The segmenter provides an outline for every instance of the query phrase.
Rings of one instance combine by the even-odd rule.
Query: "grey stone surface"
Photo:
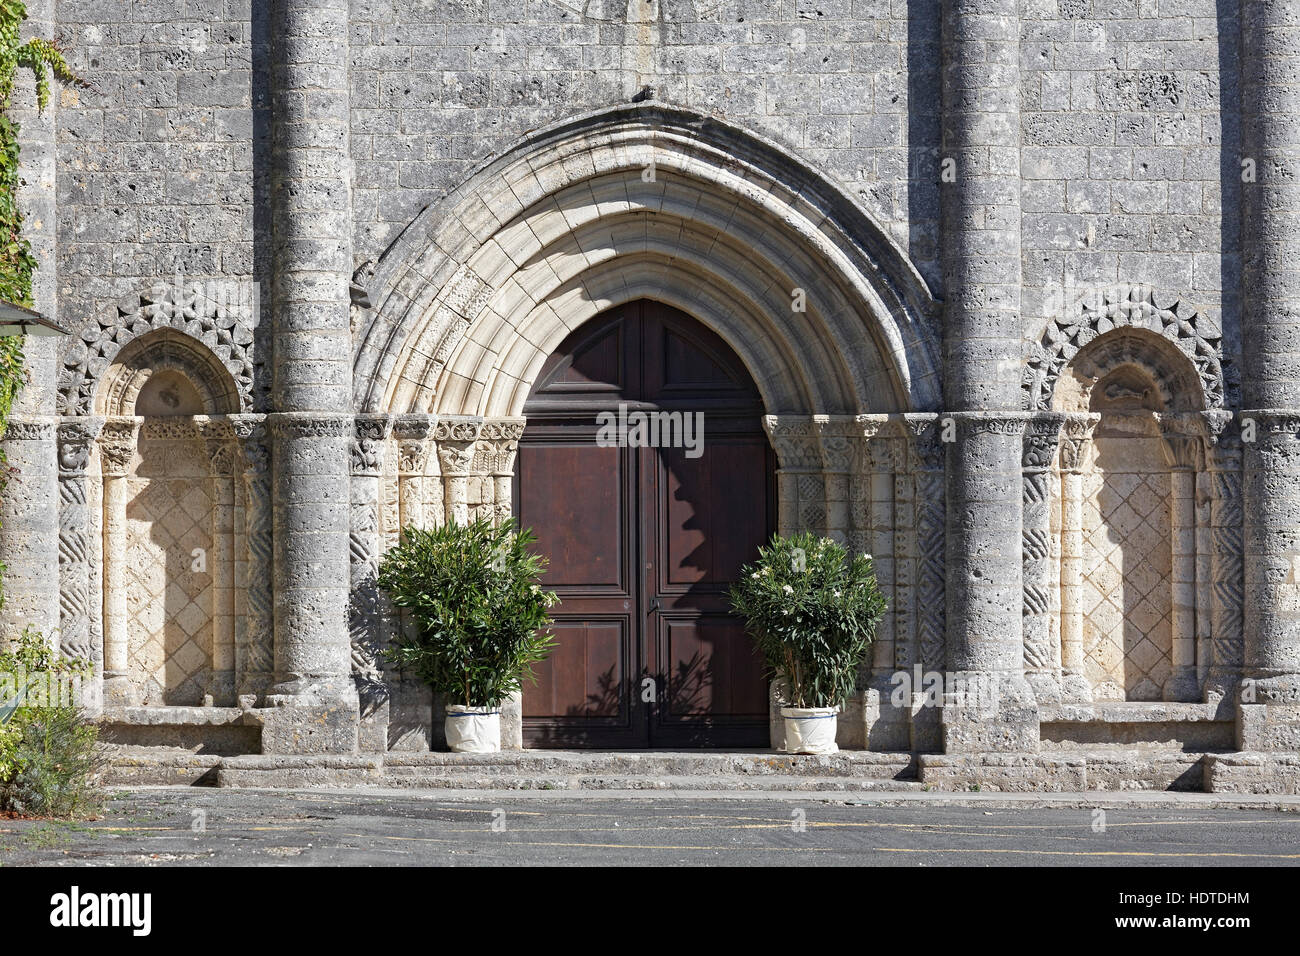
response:
[[[58,37],[93,87],[58,91],[43,117],[20,90],[27,177],[21,198],[41,264],[36,301],[74,329],[68,341],[32,346],[30,379],[3,445],[20,472],[0,506],[0,558],[10,565],[5,631],[58,621],[62,648],[93,658],[115,693],[124,667],[120,550],[133,448],[115,464],[96,446],[104,415],[129,415],[150,369],[192,379],[208,416],[231,416],[220,571],[230,581],[233,660],[223,661],[213,699],[266,714],[259,747],[268,754],[421,751],[441,746],[440,702],[377,664],[393,622],[368,582],[402,522],[435,523],[510,510],[513,440],[540,360],[568,330],[623,294],[664,296],[734,344],[768,401],[782,531],[810,529],[876,552],[892,600],[861,699],[847,702],[842,742],[931,754],[929,768],[954,786],[1185,785],[1184,753],[1226,743],[1279,768],[1300,747],[1300,107],[1294,5],[1281,0],[1091,3],[1011,0],[755,4],[752,0],[661,0],[644,6],[578,0],[30,0],[30,31]],[[1123,653],[1168,656],[1167,701],[1091,701],[1080,526],[1085,488],[1117,471],[1097,451],[1128,419],[1097,420],[1109,402],[1137,404],[1168,458],[1168,599],[1125,608],[1137,635]],[[991,710],[952,698],[890,701],[895,676],[926,672],[986,682],[998,705]],[[174,715],[121,717],[188,747],[198,725]],[[1236,763],[1214,775],[1253,775],[1243,788],[1289,787],[1287,771]],[[522,742],[519,708],[507,706],[508,747]],[[384,437],[386,415],[421,426]],[[359,782],[378,772],[373,761],[350,768]]]

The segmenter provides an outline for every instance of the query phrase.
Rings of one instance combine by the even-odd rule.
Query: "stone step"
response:
[[[208,755],[184,751],[117,747],[105,783],[118,786],[177,785],[208,785],[238,787],[335,787],[380,786],[439,789],[745,789],[858,791],[916,785],[916,763],[913,755],[848,752],[821,757],[799,756],[772,753],[590,752],[525,751],[488,755],[437,753],[400,753],[338,756]]]

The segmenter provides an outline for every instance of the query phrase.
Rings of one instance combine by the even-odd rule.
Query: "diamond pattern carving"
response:
[[[1171,553],[1170,478],[1144,440],[1102,439],[1117,442],[1117,453],[1105,456],[1133,470],[1122,471],[1093,468],[1083,476],[1083,630],[1085,674],[1098,700],[1158,700],[1171,670],[1172,637],[1171,614]]]
[[[205,480],[194,478],[137,478],[130,478],[126,536],[127,605],[129,618],[129,671],[143,704],[202,705],[211,675],[213,630],[212,613],[213,602],[211,570],[192,571],[194,549],[201,548],[211,558],[211,528],[213,505]]]

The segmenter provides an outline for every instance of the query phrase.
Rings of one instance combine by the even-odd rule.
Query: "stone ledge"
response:
[[[176,726],[211,727],[224,726],[261,726],[263,719],[259,711],[233,707],[167,706],[125,706],[121,707],[106,707],[96,721],[101,724],[110,724],[137,727]]]
[[[1206,762],[1205,791],[1215,793],[1268,794],[1300,795],[1300,754],[1257,752],[1245,751],[1211,755]]]
[[[445,752],[409,753],[389,753],[383,757],[385,769],[410,768],[436,769],[446,773],[460,773],[486,768],[508,769],[523,772],[553,772],[569,774],[598,773],[658,773],[666,775],[739,774],[750,776],[777,775],[880,777],[915,776],[915,757],[907,753],[847,751],[821,756],[780,754],[767,751],[712,753],[707,752],[547,751],[504,751],[498,754],[461,754]]]
[[[925,755],[919,756],[919,780],[931,789],[950,791],[989,790],[997,792],[1064,792],[1162,790],[1196,791],[1203,789],[1205,753],[1158,750],[1110,750],[1098,752],[1059,751],[1028,755],[1015,754]]]
[[[1233,721],[1235,715],[1219,716],[1220,703],[1186,702],[1145,702],[1116,701],[1085,703],[1046,703],[1038,705],[1040,723],[1152,723]]]

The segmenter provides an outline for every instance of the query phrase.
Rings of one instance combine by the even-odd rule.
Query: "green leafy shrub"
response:
[[[398,638],[386,654],[390,662],[419,676],[449,702],[475,707],[493,707],[520,688],[522,679],[532,677],[532,665],[545,659],[553,647],[547,609],[558,601],[554,592],[543,591],[537,582],[545,567],[545,559],[528,549],[537,538],[527,529],[516,533],[513,518],[498,527],[481,518],[466,525],[451,524],[435,529],[405,528],[399,545],[384,555],[376,583],[389,595],[393,605],[410,612],[415,634]]]
[[[866,660],[877,627],[887,604],[877,585],[871,559],[866,555],[850,556],[843,544],[806,533],[788,537],[774,536],[768,546],[759,548],[759,560],[743,569],[741,579],[729,590],[733,609],[744,621],[772,675],[786,680],[790,705],[797,707],[832,707],[841,705],[855,688],[858,670]]]
[[[41,635],[30,628],[7,648],[0,650],[0,674],[5,675],[0,700],[0,810],[31,816],[80,817],[95,815],[103,808],[97,782],[104,763],[96,726],[84,719],[69,690],[76,679],[87,679],[94,669],[89,661],[58,657]]]

